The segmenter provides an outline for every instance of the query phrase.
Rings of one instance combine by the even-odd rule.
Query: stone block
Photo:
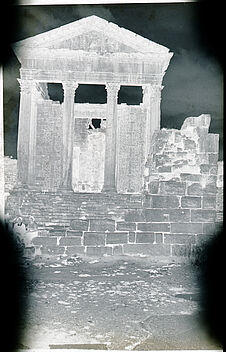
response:
[[[185,182],[167,181],[162,181],[164,182],[160,182],[160,194],[169,194],[180,195],[184,195],[185,193],[186,188],[186,184]]]
[[[151,199],[152,205],[151,207],[156,208],[175,208],[179,207],[179,197],[174,195],[167,195],[163,196],[157,195],[153,195]]]
[[[196,150],[197,146],[195,141],[187,137],[187,139],[186,137],[183,141],[184,145],[184,149],[187,150]]]
[[[85,247],[83,246],[79,246],[79,245],[77,246],[72,246],[66,247],[65,252],[66,254],[70,256],[73,255],[80,254],[84,254],[85,250]]]
[[[203,209],[216,209],[216,196],[203,196],[203,206],[202,204]]]
[[[190,214],[190,209],[170,209],[169,212],[169,221],[172,222],[189,222],[191,217]]]
[[[115,229],[115,221],[110,219],[90,219],[90,231],[114,231]]]
[[[66,230],[66,238],[67,236],[72,237],[74,236],[75,237],[81,237],[83,236],[83,232],[82,231],[70,230]]]
[[[146,232],[147,233],[143,232],[140,232],[142,233],[137,232],[136,237],[136,243],[154,243],[154,233]]]
[[[217,165],[207,164],[201,164],[200,166],[200,170],[201,174],[204,174],[217,175]]]
[[[105,244],[105,236],[107,236],[103,233],[87,232],[85,232],[84,235],[84,245],[87,246],[104,246]]]
[[[215,195],[217,190],[216,185],[217,184],[213,183],[207,184],[207,185],[202,187],[200,183],[194,183],[190,185],[189,185],[187,189],[187,194],[190,195],[203,195],[210,194]]]
[[[137,230],[139,231],[143,231],[160,232],[169,232],[170,230],[170,224],[168,223],[159,223],[148,222],[144,223],[138,223],[137,226]]]
[[[154,242],[157,243],[163,243],[164,238],[162,233],[155,233],[154,236]]]
[[[201,208],[201,196],[197,197],[193,196],[182,196],[181,199],[181,207],[184,208]]]
[[[147,222],[168,222],[169,220],[169,209],[144,209],[144,213],[145,219]]]
[[[88,246],[86,250],[86,254],[92,256],[99,256],[108,255],[112,255],[113,251],[112,253],[112,248],[110,247],[101,246],[97,247]]]
[[[114,246],[113,249],[113,255],[122,255],[123,253],[123,246],[121,245],[116,245],[118,246]]]
[[[197,246],[207,245],[208,244],[215,239],[215,234],[211,233],[213,234],[198,234],[196,237],[196,242]]]
[[[73,230],[82,231],[87,231],[88,229],[88,220],[72,220],[71,223],[71,225],[70,225]]]
[[[195,234],[202,233],[202,223],[171,223],[171,233],[174,234],[178,233],[191,234]]]
[[[129,232],[129,241],[130,243],[134,243],[135,241],[136,236],[135,232]]]
[[[59,245],[62,246],[80,246],[81,244],[81,237],[68,237],[70,236],[66,237],[60,238]]]
[[[125,244],[124,247],[124,254],[137,255],[141,255],[160,256],[169,256],[170,254],[170,245],[166,244]]]
[[[141,209],[137,209],[135,210],[128,210],[125,214],[125,221],[128,222],[132,222],[145,221],[145,216],[144,218],[143,210]]]
[[[175,244],[173,245],[172,246],[172,256],[176,256],[189,257],[191,254],[191,245]]]
[[[167,165],[165,164],[171,164],[171,159],[169,155],[165,154],[156,154],[155,163],[156,167],[163,166],[163,167]]]
[[[107,233],[106,236],[106,244],[121,244],[128,243],[128,233],[126,232],[115,232],[111,233]]]
[[[201,177],[203,177],[199,174],[183,173],[181,173],[180,176],[182,181],[200,182],[201,181]]]
[[[219,143],[219,135],[217,134],[211,134],[209,133],[208,135],[204,135],[200,137],[199,141],[200,147],[200,152],[213,153],[218,153]]]
[[[194,244],[196,241],[196,235],[184,234],[164,234],[164,243],[173,244]]]
[[[211,223],[203,223],[203,233],[206,234],[211,234],[215,233],[216,229],[217,229],[217,225],[213,222]]]
[[[41,255],[61,255],[65,253],[65,247],[61,246],[44,246],[40,248]]]
[[[191,210],[191,221],[194,222],[214,222],[216,217],[216,211],[214,210],[208,210],[204,209],[200,210],[195,209],[197,210]]]
[[[117,222],[116,225],[116,229],[119,231],[135,231],[136,229],[136,223],[132,222]]]
[[[47,246],[57,246],[57,237],[52,237],[54,236],[49,237],[45,237],[37,236],[39,237],[35,237],[32,239],[32,243],[35,245],[41,245],[46,247]]]
[[[149,193],[152,194],[158,194],[159,190],[159,182],[157,181],[151,181],[148,186]]]

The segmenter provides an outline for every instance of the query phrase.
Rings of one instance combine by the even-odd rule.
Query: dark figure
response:
[[[26,275],[24,267],[22,254],[16,240],[15,234],[7,223],[0,220],[1,246],[2,250],[1,255],[1,291],[2,295],[1,300],[1,317],[2,321],[1,328],[1,350],[5,352],[14,352],[20,344],[20,328],[24,322],[24,318],[26,309]]]

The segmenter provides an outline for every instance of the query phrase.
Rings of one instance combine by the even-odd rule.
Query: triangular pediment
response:
[[[53,49],[63,49],[89,51],[97,52],[101,54],[108,53],[115,53],[119,52],[128,53],[134,52],[143,53],[168,53],[169,49],[161,45],[151,41],[126,29],[120,27],[97,16],[90,16],[62,26],[44,33],[42,33],[24,40],[14,43],[13,47],[16,53],[18,49],[25,48],[32,49],[45,48],[50,50]]]
[[[90,52],[94,52],[102,54],[109,53],[114,53],[121,52],[126,53],[137,52],[137,50],[114,39],[108,36],[103,33],[95,31],[87,31],[89,32],[67,39],[63,40],[50,46],[50,49],[59,49],[80,50]]]

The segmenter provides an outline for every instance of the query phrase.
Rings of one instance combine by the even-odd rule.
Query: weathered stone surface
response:
[[[97,247],[93,246],[93,247],[91,246],[89,247],[87,247],[86,252],[87,255],[94,256],[113,255],[112,254],[112,248],[110,247],[101,246]]]
[[[200,197],[190,196],[183,196],[181,199],[181,207],[184,208],[201,208],[201,195]]]
[[[90,231],[114,231],[115,229],[115,221],[110,219],[91,219],[90,222]]]
[[[84,254],[85,250],[85,247],[83,246],[69,246],[65,248],[65,254],[71,256],[69,255]]]
[[[189,222],[191,217],[190,213],[190,209],[170,209],[169,212],[169,221],[172,222]]]
[[[195,234],[202,233],[202,224],[201,222],[199,223],[172,223],[171,226],[171,232],[172,234],[177,233],[188,233]]]
[[[138,231],[145,231],[162,232],[169,232],[170,230],[170,224],[168,223],[157,223],[147,222],[145,223],[138,223],[137,226]]]
[[[191,253],[191,246],[189,245],[178,244],[174,244],[173,246],[172,244],[172,255],[175,256],[179,256],[188,257]]]
[[[73,236],[78,237],[82,237],[83,236],[83,232],[81,231],[71,230],[67,230],[66,233],[66,238],[67,236],[72,237]]]
[[[117,245],[118,246],[114,246],[113,249],[113,255],[122,255],[123,253],[123,246]]]
[[[127,244],[125,245],[124,246],[124,253],[127,254],[139,255],[139,254],[155,256],[169,256],[170,254],[170,245],[166,244]]]
[[[198,210],[191,210],[191,221],[198,222],[214,222],[216,217],[216,211],[214,210],[203,210],[205,209],[200,210],[196,209]]]
[[[139,209],[135,210],[128,210],[125,215],[125,221],[128,222],[132,222],[145,221],[145,218],[143,213],[143,209]]]
[[[128,233],[126,232],[116,232],[112,233],[107,233],[106,236],[106,244],[121,244],[128,243]]]
[[[205,186],[203,186],[199,183],[193,183],[192,185],[188,186],[187,190],[187,194],[190,195],[202,195],[211,194],[215,195],[216,193],[216,184],[212,183],[213,184],[208,184]]]
[[[80,231],[87,231],[88,229],[88,221],[86,220],[73,220],[71,223],[71,227],[73,230]]]
[[[179,197],[174,195],[170,196],[164,195],[166,196],[155,195],[157,196],[152,196],[151,200],[152,202],[152,207],[155,208],[175,208],[179,207]]]
[[[116,227],[117,230],[120,231],[135,231],[136,229],[136,223],[132,222],[117,222]]]
[[[74,237],[76,236],[71,237],[67,236],[69,237],[60,238],[59,243],[60,246],[77,246],[81,245],[81,237]]]
[[[87,246],[104,246],[105,244],[105,237],[106,235],[104,234],[92,232],[85,232],[84,235],[84,245]]]
[[[203,196],[203,206],[202,204],[203,209],[216,209],[216,196]]]
[[[129,243],[134,243],[135,241],[136,236],[135,232],[129,232]]]
[[[49,246],[41,246],[40,249],[39,249],[42,255],[57,255],[64,254],[65,252],[65,247],[61,246],[55,246],[49,245],[51,246],[47,245]]]
[[[37,236],[39,237],[35,237],[32,239],[32,243],[35,245],[52,246],[56,246],[57,244],[57,237],[47,237]]]
[[[187,183],[183,182],[165,181],[164,182],[160,182],[160,194],[167,194],[184,195],[185,193],[186,188],[186,184]]]
[[[164,238],[162,233],[155,233],[154,236],[154,242],[157,243],[163,243]]]
[[[150,233],[146,232],[148,233],[143,232],[141,233],[137,232],[136,237],[136,243],[154,243],[154,233]]]
[[[183,234],[164,234],[164,243],[175,244],[194,244],[196,241],[196,237],[195,235]]]
[[[144,209],[144,213],[145,219],[147,222],[169,222],[169,209]]]

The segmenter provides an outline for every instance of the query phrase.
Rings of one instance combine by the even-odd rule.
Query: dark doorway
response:
[[[62,83],[47,83],[47,87],[49,96],[50,99],[54,101],[59,101],[61,103],[63,102],[64,98]]]
[[[118,94],[118,104],[125,103],[128,105],[139,105],[141,104],[143,100],[143,96],[142,87],[140,86],[121,86],[120,90]]]
[[[107,93],[104,85],[80,84],[79,85],[76,91],[75,98],[75,102],[78,103],[83,103],[102,104],[106,104],[107,102]]]

